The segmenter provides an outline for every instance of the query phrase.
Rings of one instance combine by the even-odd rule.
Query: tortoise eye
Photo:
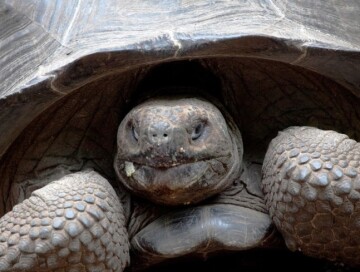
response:
[[[139,137],[138,133],[134,125],[132,125],[131,129],[133,138],[137,141],[138,141]]]
[[[191,139],[193,140],[197,140],[203,133],[205,126],[203,122],[202,122],[198,124],[193,130],[191,134]]]

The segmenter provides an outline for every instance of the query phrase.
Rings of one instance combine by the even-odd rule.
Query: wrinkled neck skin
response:
[[[211,103],[205,100],[197,98],[158,98],[147,101],[139,105],[130,111],[119,126],[117,142],[118,147],[114,165],[118,177],[122,184],[134,194],[158,204],[167,205],[186,205],[198,203],[226,189],[241,175],[242,155],[243,151],[240,132],[229,116],[224,117],[221,111]]]

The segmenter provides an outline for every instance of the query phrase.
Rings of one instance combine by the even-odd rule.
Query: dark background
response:
[[[181,271],[215,271],[222,272],[249,271],[253,272],[258,271],[280,271],[305,272],[309,271],[328,272],[342,272],[346,271],[351,272],[360,271],[360,270],[342,265],[343,264],[336,264],[325,261],[307,257],[298,252],[295,253],[284,250],[264,249],[266,250],[253,250],[241,252],[229,253],[218,255],[210,256],[206,258],[198,257],[191,257],[183,258],[169,262],[156,265],[144,271],[147,272],[161,272],[170,271],[174,272]]]

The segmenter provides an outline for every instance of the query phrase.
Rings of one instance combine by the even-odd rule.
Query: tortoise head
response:
[[[128,113],[119,126],[117,142],[117,152],[114,167],[120,181],[134,193],[157,203],[173,205],[196,203],[213,195],[223,190],[233,183],[235,179],[241,175],[242,145],[240,134],[230,117],[225,117],[220,110],[213,104],[203,99],[182,97],[165,98],[161,97],[149,100],[137,106]]]

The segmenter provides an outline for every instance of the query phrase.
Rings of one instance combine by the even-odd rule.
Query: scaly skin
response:
[[[318,258],[325,258],[332,261],[339,261],[353,265],[360,265],[360,177],[359,173],[360,151],[360,144],[343,134],[307,127],[292,127],[280,133],[271,143],[265,158],[263,166],[263,188],[265,195],[265,201],[269,209],[271,218],[282,234],[289,249],[301,251],[305,254]]]
[[[115,192],[107,181],[94,171],[83,171],[65,177],[33,192],[30,198],[17,205],[8,213],[0,219],[0,271],[66,271],[115,271],[121,271],[129,262],[128,238],[124,223],[123,209]]]

